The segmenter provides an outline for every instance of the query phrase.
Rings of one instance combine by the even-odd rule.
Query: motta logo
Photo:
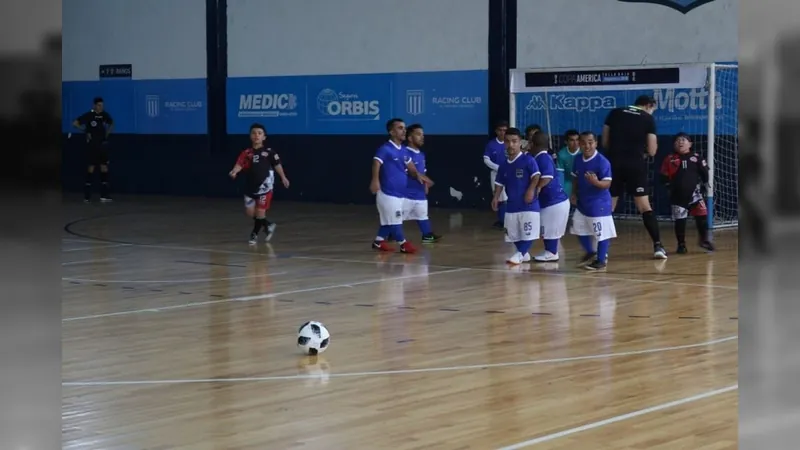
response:
[[[716,0],[620,0],[618,1],[629,3],[650,3],[665,6],[687,15],[691,11],[701,6]]]

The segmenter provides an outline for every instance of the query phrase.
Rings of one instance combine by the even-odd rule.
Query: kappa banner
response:
[[[254,121],[262,122],[273,134],[383,134],[386,120],[392,117],[402,117],[408,122],[421,122],[429,134],[484,134],[488,116],[487,94],[488,90],[488,76],[486,71],[469,71],[465,72],[445,72],[252,78],[233,78],[228,80],[227,116],[229,134],[245,134]]]

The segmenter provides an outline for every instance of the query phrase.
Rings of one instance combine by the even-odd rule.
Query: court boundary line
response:
[[[208,278],[198,279],[168,280],[101,280],[78,278],[62,277],[62,281],[87,283],[122,284],[173,284],[207,282],[237,280],[246,279],[261,278],[271,276],[284,275],[291,272],[285,271],[283,272],[269,273],[237,277]]]
[[[63,266],[68,266],[80,264],[86,264],[111,261],[117,260],[117,258],[100,258],[102,259],[97,259],[83,260],[63,262],[60,264]]]
[[[346,378],[372,376],[398,375],[458,371],[479,370],[493,368],[516,367],[547,364],[586,361],[619,357],[634,356],[705,347],[738,339],[738,334],[699,343],[639,350],[569,357],[554,358],[500,363],[494,363],[410,369],[334,373],[328,374],[328,378]],[[148,385],[165,385],[211,383],[260,382],[313,379],[320,378],[320,375],[309,375],[295,375],[251,377],[196,379],[150,380],[128,381],[80,381],[62,382],[62,386],[82,387],[99,386]]]
[[[700,394],[682,398],[669,402],[638,410],[628,413],[611,417],[606,419],[571,428],[558,432],[499,448],[498,450],[517,450],[582,432],[598,428],[655,412],[690,403],[734,391],[738,389],[738,383],[724,388],[704,392]]]
[[[436,271],[427,273],[385,278],[377,278],[354,282],[277,292],[247,296],[234,297],[223,299],[198,302],[191,302],[182,304],[123,311],[65,318],[62,318],[62,323],[67,322],[137,314],[142,313],[151,313],[181,309],[225,303],[254,301],[274,298],[279,296],[310,292],[317,292],[332,289],[350,288],[357,286],[409,279],[444,274],[460,272],[468,270],[464,268]]]
[[[62,253],[91,250],[107,249],[125,247],[135,246],[135,244],[125,243],[119,243],[117,244],[99,245],[87,247],[71,248],[66,249],[62,249]]]
[[[556,276],[572,278],[576,277],[603,280],[621,281],[656,284],[667,284],[680,286],[699,287],[707,287],[728,290],[734,290],[738,291],[738,287],[698,283],[689,283],[665,280],[648,280],[636,278],[611,277],[607,276],[591,276],[590,274],[568,273],[561,272],[533,271],[513,272],[509,270],[494,268],[487,268],[455,266],[435,265],[387,261],[381,264],[394,265],[414,265],[435,268],[461,268],[474,271],[480,271],[519,274],[538,274],[550,276]],[[362,260],[318,257],[298,256],[293,256],[288,259],[310,260],[348,263],[373,264],[376,262]]]
[[[72,221],[64,225],[64,231],[79,238],[94,240],[100,242],[124,244],[135,247],[175,250],[224,253],[224,254],[242,254],[251,256],[266,255],[262,253],[257,253],[206,248],[133,243],[93,237],[72,231],[71,227],[75,224],[109,216],[100,216],[80,219]],[[616,281],[623,281],[654,284],[668,284],[680,286],[714,288],[734,291],[738,291],[738,286],[727,286],[696,283],[687,283],[664,280],[647,280],[636,278],[629,278],[602,276],[592,276],[588,274],[537,271],[535,272],[519,272],[523,274],[539,274],[547,276],[576,277]],[[459,269],[505,273],[511,273],[507,270],[496,268],[485,268],[408,263],[383,262],[383,264],[396,265],[411,265],[445,269]],[[299,259],[337,262],[346,262],[366,264],[374,264],[374,261],[370,261],[300,256],[293,256],[288,259]]]

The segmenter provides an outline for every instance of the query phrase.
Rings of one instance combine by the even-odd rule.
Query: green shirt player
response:
[[[567,196],[571,196],[572,186],[572,179],[571,175],[575,156],[580,153],[579,142],[579,131],[571,129],[564,134],[566,145],[562,149],[558,151],[556,164],[558,175],[561,181]]]

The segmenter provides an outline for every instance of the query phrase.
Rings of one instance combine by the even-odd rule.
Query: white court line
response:
[[[588,278],[597,279],[605,279],[619,281],[658,284],[664,284],[697,287],[707,287],[731,290],[738,290],[738,287],[695,283],[689,283],[666,280],[647,280],[643,279],[601,276],[588,276],[588,274],[566,273],[556,273],[544,271],[516,272],[512,272],[506,269],[486,268],[477,268],[469,267],[468,270],[493,272],[525,274],[523,273],[539,274],[551,276]],[[293,256],[289,259],[351,263],[368,264],[375,264],[375,261],[317,257]],[[396,262],[385,262],[381,264],[396,265],[421,265],[434,268],[455,268],[459,266],[449,266]]]
[[[655,412],[689,403],[712,397],[718,395],[737,390],[738,384],[715,390],[714,390],[662,404],[592,423],[558,432],[497,449],[500,450],[516,450],[557,439],[563,437],[633,418]]]
[[[486,364],[396,370],[341,373],[333,373],[326,376],[335,378],[412,374],[455,371],[476,370],[491,368],[514,367],[545,364],[571,362],[650,354],[687,349],[709,346],[738,339],[738,335],[722,338],[700,343],[651,349],[612,353],[548,359]],[[294,375],[236,378],[188,379],[163,380],[125,381],[88,381],[62,382],[62,386],[103,386],[126,385],[154,385],[225,382],[256,382],[313,379],[320,375]]]
[[[95,240],[82,239],[68,238],[63,238],[62,236],[62,242],[84,243],[91,244],[95,244],[99,242]]]
[[[284,275],[290,272],[277,272],[275,273],[262,274],[256,275],[235,277],[213,278],[192,279],[170,280],[102,280],[92,279],[74,278],[62,277],[62,281],[93,283],[122,284],[135,284],[137,283],[152,284],[189,283],[236,280],[267,277],[270,276]]]
[[[447,270],[423,274],[419,274],[386,278],[379,278],[342,284],[323,286],[286,291],[250,296],[238,297],[209,301],[188,303],[176,305],[143,309],[122,311],[117,312],[67,318],[62,319],[62,322],[66,322],[120,316],[149,312],[157,312],[231,302],[243,302],[273,298],[284,295],[322,291],[332,289],[348,288],[356,286],[408,279],[464,271],[468,269],[462,269]]]
[[[67,266],[81,264],[85,264],[103,262],[116,260],[118,258],[101,258],[103,259],[98,259],[82,260],[76,261],[64,262],[60,265],[64,266]]]
[[[112,248],[132,246],[132,244],[111,244],[107,245],[101,245],[86,247],[73,248],[67,249],[63,249],[62,252],[69,252],[80,251],[100,249],[108,248]]]

